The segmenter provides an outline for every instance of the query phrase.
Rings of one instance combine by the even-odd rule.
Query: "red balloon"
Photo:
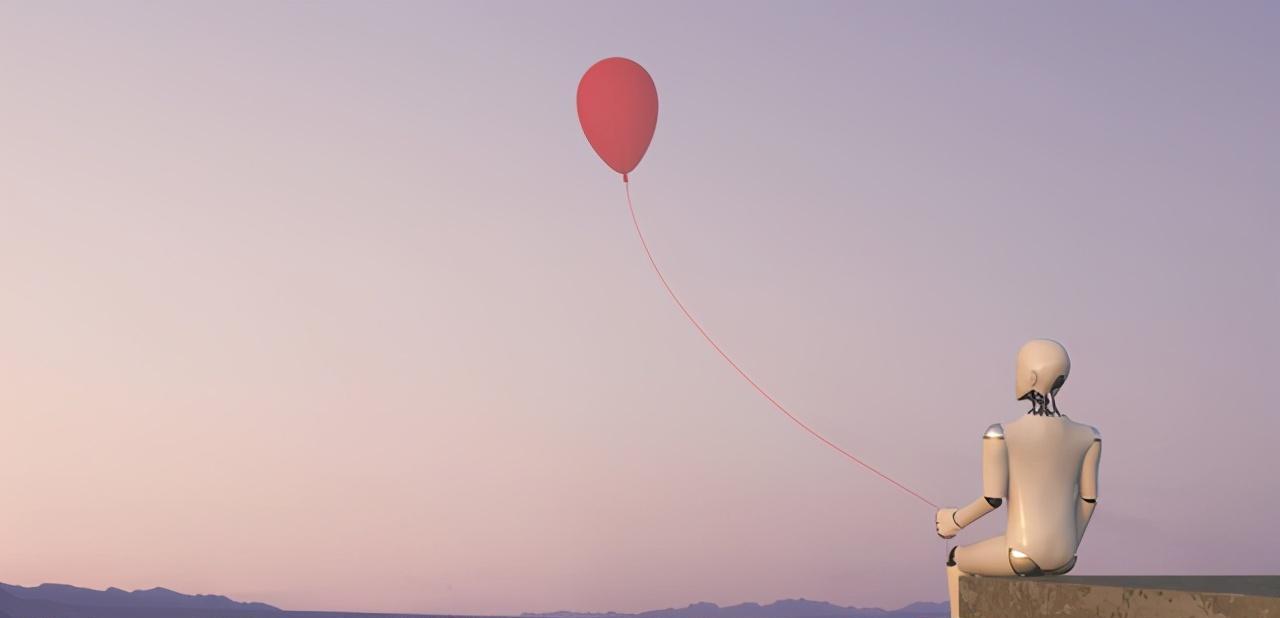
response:
[[[648,148],[656,127],[658,108],[658,99],[655,85],[647,71],[634,61],[619,56],[599,61],[589,68],[580,81],[577,92],[577,110],[581,126],[592,147],[610,168],[622,174],[624,178],[638,165]]]

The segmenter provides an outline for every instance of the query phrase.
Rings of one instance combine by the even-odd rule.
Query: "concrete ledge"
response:
[[[1018,618],[1042,616],[1128,618],[1238,618],[1280,618],[1280,576],[1072,576],[1025,578],[962,576],[960,580],[960,617],[965,618]]]

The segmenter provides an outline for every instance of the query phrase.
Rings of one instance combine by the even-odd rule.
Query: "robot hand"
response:
[[[936,515],[935,521],[937,533],[941,538],[948,539],[955,537],[961,528],[956,522],[955,515],[958,509],[954,508],[943,508],[938,511]]]

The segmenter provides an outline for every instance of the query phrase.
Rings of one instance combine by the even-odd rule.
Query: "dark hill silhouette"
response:
[[[461,617],[418,614],[389,614],[283,610],[264,603],[236,601],[220,595],[189,595],[162,588],[128,592],[117,588],[95,590],[62,584],[44,584],[31,588],[0,583],[0,618],[485,618],[475,616]],[[849,607],[802,599],[787,599],[764,605],[749,603],[723,607],[710,603],[696,603],[686,607],[655,610],[636,614],[559,612],[539,614],[523,614],[523,618],[934,618],[948,615],[946,603],[915,603],[897,610]]]
[[[162,588],[128,592],[117,588],[95,590],[60,584],[43,584],[32,588],[0,583],[0,618],[456,618],[430,615],[307,611],[286,611],[264,603],[239,602],[220,595],[189,595]]]
[[[222,595],[187,595],[160,587],[129,592],[114,587],[101,591],[61,584],[46,583],[32,588],[0,583],[0,589],[22,599],[44,600],[83,606],[112,607],[140,607],[235,610],[282,611],[265,603],[251,602],[247,603],[234,601]]]
[[[785,599],[766,605],[747,603],[723,607],[708,602],[696,603],[683,608],[672,608],[642,612],[638,614],[556,612],[541,614],[523,614],[524,618],[932,618],[949,615],[947,603],[918,602],[896,610],[886,610],[879,608],[846,607],[824,602],[801,599]]]

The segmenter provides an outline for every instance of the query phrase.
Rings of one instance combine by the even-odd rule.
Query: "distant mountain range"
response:
[[[825,602],[802,599],[785,599],[768,604],[746,603],[724,607],[705,602],[692,604],[684,608],[673,608],[648,611],[635,614],[558,612],[536,614],[532,613],[522,614],[526,618],[932,618],[949,615],[948,603],[918,602],[896,610],[873,608],[846,607]]]
[[[0,618],[458,618],[421,614],[386,614],[284,610],[264,603],[236,601],[221,595],[187,595],[163,588],[129,591],[114,588],[95,590],[62,584],[43,584],[32,588],[0,583]],[[915,603],[897,610],[845,607],[823,602],[791,598],[764,605],[749,602],[724,608],[711,603],[697,603],[684,608],[655,610],[636,614],[558,612],[537,614],[525,613],[523,618],[935,618],[948,615],[947,603]]]
[[[0,583],[0,618],[372,618],[426,618],[422,615],[398,614],[370,614],[343,612],[286,611],[264,603],[239,602],[220,595],[187,595],[163,588],[127,592],[117,588],[95,590],[60,584],[44,584],[31,588]]]
[[[61,584],[46,583],[32,588],[0,583],[0,589],[19,599],[56,602],[80,606],[147,608],[180,608],[191,609],[281,611],[274,606],[257,602],[238,602],[221,595],[189,595],[158,587],[146,590],[125,591],[114,587],[101,591]]]

